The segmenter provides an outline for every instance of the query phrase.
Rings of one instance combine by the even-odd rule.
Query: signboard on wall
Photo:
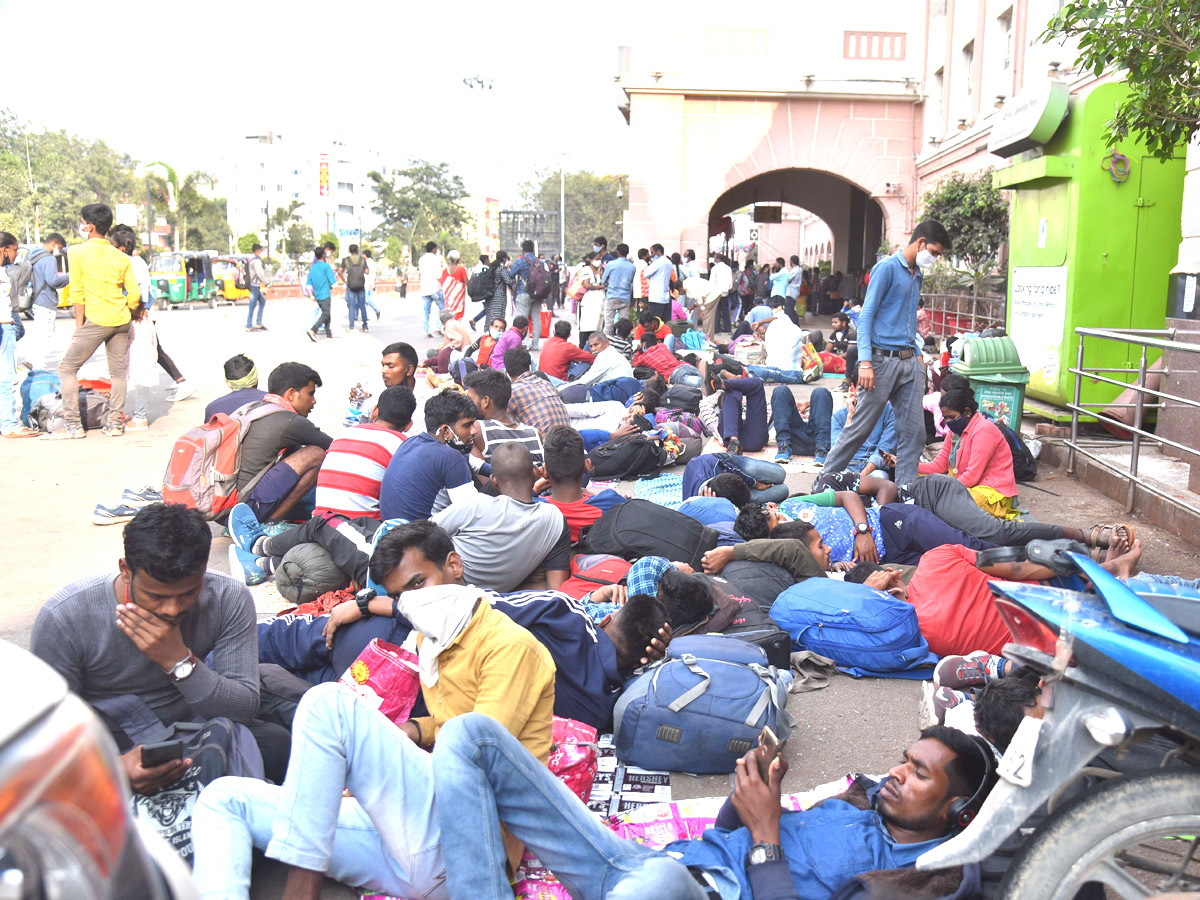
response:
[[[1051,267],[1013,267],[1011,274],[1011,298],[1009,306],[1009,334],[1017,348],[1023,365],[1030,370],[1032,383],[1042,382],[1046,387],[1054,388],[1063,369],[1062,356],[1067,299],[1067,266]]]
[[[778,224],[782,222],[782,206],[755,205],[753,219],[754,223],[767,224]]]
[[[324,153],[320,155],[319,164],[319,195],[323,197],[329,195],[329,168],[328,155]]]
[[[1004,102],[998,121],[993,124],[988,146],[989,153],[1008,158],[1021,152],[1044,144],[1052,138],[1067,113],[1069,92],[1066,85],[1060,82],[1047,80]]]

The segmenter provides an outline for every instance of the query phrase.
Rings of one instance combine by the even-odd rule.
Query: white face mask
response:
[[[600,245],[595,245],[594,243],[593,248],[593,252],[598,253],[600,253],[602,249]]]
[[[923,269],[928,268],[935,263],[936,257],[927,249],[922,248],[918,253],[915,261],[917,266]]]
[[[81,223],[79,226],[79,232],[81,236],[85,239],[89,239],[89,232],[87,231],[88,225],[85,223]]]

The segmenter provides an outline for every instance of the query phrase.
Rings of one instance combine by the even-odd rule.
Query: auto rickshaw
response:
[[[194,302],[206,302],[210,308],[215,308],[218,295],[216,282],[213,276],[212,256],[207,252],[177,251],[155,255],[150,262],[151,287],[157,307],[165,311],[176,305]]]
[[[71,299],[70,284],[58,289],[58,309],[65,309],[74,305]],[[23,244],[18,247],[17,262],[25,261],[30,254],[41,248],[41,245],[27,245]],[[68,255],[65,249],[57,258],[58,272],[63,273],[69,272]],[[27,313],[27,318],[32,317],[32,313]]]
[[[245,255],[222,255],[212,259],[212,268],[216,282],[216,290],[220,298],[231,303],[250,298],[248,276],[248,261],[250,257]]]

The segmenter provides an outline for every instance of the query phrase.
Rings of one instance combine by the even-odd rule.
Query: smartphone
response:
[[[174,740],[157,743],[143,745],[141,749],[141,764],[143,768],[152,768],[172,761],[184,759],[184,744],[182,740]]]
[[[759,773],[764,783],[769,783],[769,772],[772,761],[779,755],[781,745],[779,739],[770,727],[764,727],[760,734],[758,746],[756,753],[756,760]]]

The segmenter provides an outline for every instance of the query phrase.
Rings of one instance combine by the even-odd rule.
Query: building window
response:
[[[337,184],[338,190],[353,193],[354,189],[353,183],[339,181]]]
[[[966,96],[969,102],[974,92],[974,79],[975,75],[974,68],[975,49],[974,40],[970,40],[963,48],[962,52],[963,74],[963,78]],[[969,108],[963,112],[969,112]]]
[[[354,207],[351,205],[338,205],[338,214],[350,215],[354,215]]]
[[[283,186],[282,184],[278,184],[276,188],[276,192],[282,192],[283,190]]]
[[[932,141],[939,140],[944,134],[943,114],[945,83],[944,68],[939,68],[934,73],[930,92],[927,102],[927,136]]]
[[[1013,9],[1010,7],[997,18],[997,22],[1003,54],[1002,63],[1002,68],[1005,73],[1011,72],[1013,49]]]
[[[265,192],[266,190],[266,186],[264,185],[260,185],[260,192]]]
[[[845,31],[843,54],[845,59],[876,60],[904,60],[906,49],[906,33]]]

